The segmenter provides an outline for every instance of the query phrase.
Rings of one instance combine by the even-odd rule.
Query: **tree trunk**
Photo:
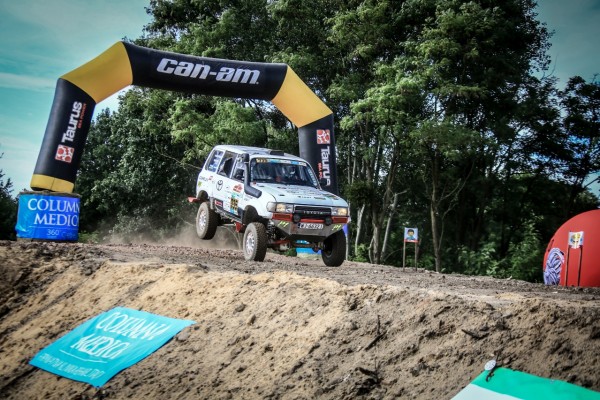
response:
[[[398,202],[399,197],[399,193],[395,193],[397,194],[394,194],[394,198],[392,206],[391,211],[388,218],[382,247],[381,255],[381,259],[385,261],[385,257],[387,253],[387,250],[390,233],[392,218],[395,212]]]
[[[432,200],[430,208],[430,212],[432,235],[432,241],[434,253],[435,265],[436,272],[440,273],[441,269],[441,245],[439,235],[439,230],[437,214],[436,209]]]
[[[357,217],[356,232],[355,237],[354,254],[357,255],[358,253],[358,247],[362,236],[363,226],[363,221],[365,212],[366,204],[363,204],[357,213]]]
[[[381,260],[380,247],[379,234],[380,236],[380,228],[377,224],[373,224],[373,235],[371,243],[371,249],[370,253],[372,254],[371,259],[371,263],[376,264],[380,264]]]
[[[439,163],[440,165],[439,155],[435,150],[432,159],[432,172],[431,187],[430,212],[432,241],[434,253],[435,264],[436,272],[440,272],[442,267],[441,250],[441,239],[439,221],[439,210],[440,194],[438,193],[439,179]]]

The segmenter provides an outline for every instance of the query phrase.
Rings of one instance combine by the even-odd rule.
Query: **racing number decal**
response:
[[[237,215],[238,213],[238,198],[233,196],[232,195],[230,202],[230,212]]]

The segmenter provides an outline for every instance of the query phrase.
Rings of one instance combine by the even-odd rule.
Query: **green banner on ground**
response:
[[[528,400],[600,400],[600,393],[572,384],[562,381],[544,378],[518,371],[514,371],[507,368],[498,368],[493,371],[493,376],[486,380],[490,371],[484,371],[466,387],[453,398],[453,400],[511,400],[515,399]]]

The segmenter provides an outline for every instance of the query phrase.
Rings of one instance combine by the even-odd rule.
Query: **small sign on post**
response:
[[[415,243],[415,258],[414,263],[415,271],[417,268],[417,263],[418,245],[419,241],[418,236],[418,228],[405,228],[404,234],[403,249],[403,269],[406,265],[406,243]]]
[[[404,241],[407,242],[418,242],[418,228],[405,228]]]
[[[575,249],[576,249],[583,245],[584,233],[583,231],[580,231],[576,232],[569,232],[569,247]]]
[[[578,263],[577,286],[580,287],[581,268],[583,257],[584,231],[577,231],[575,232],[569,232],[567,255],[566,267],[565,276],[565,286],[568,286],[568,275],[570,264],[571,254],[572,250],[579,250],[579,256]]]

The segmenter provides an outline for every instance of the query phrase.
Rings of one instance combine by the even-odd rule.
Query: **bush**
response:
[[[7,179],[6,184],[3,180],[4,174],[0,169],[0,240],[15,240],[16,236],[15,227],[17,219],[17,211],[18,207],[15,199],[11,197],[12,183],[10,179]]]
[[[510,243],[507,256],[500,259],[497,255],[493,239],[482,245],[480,250],[473,251],[463,247],[459,252],[459,262],[464,273],[471,275],[485,275],[503,279],[510,278],[532,282],[542,282],[542,262],[545,250],[535,226],[535,221],[530,220],[524,223],[521,234]]]
[[[516,279],[525,280],[531,282],[543,282],[543,275],[542,268],[544,253],[544,248],[541,242],[539,235],[536,230],[534,221],[527,221],[524,226],[523,231],[523,239],[515,243],[510,244],[507,260],[507,268],[502,277],[506,277],[510,276]]]

